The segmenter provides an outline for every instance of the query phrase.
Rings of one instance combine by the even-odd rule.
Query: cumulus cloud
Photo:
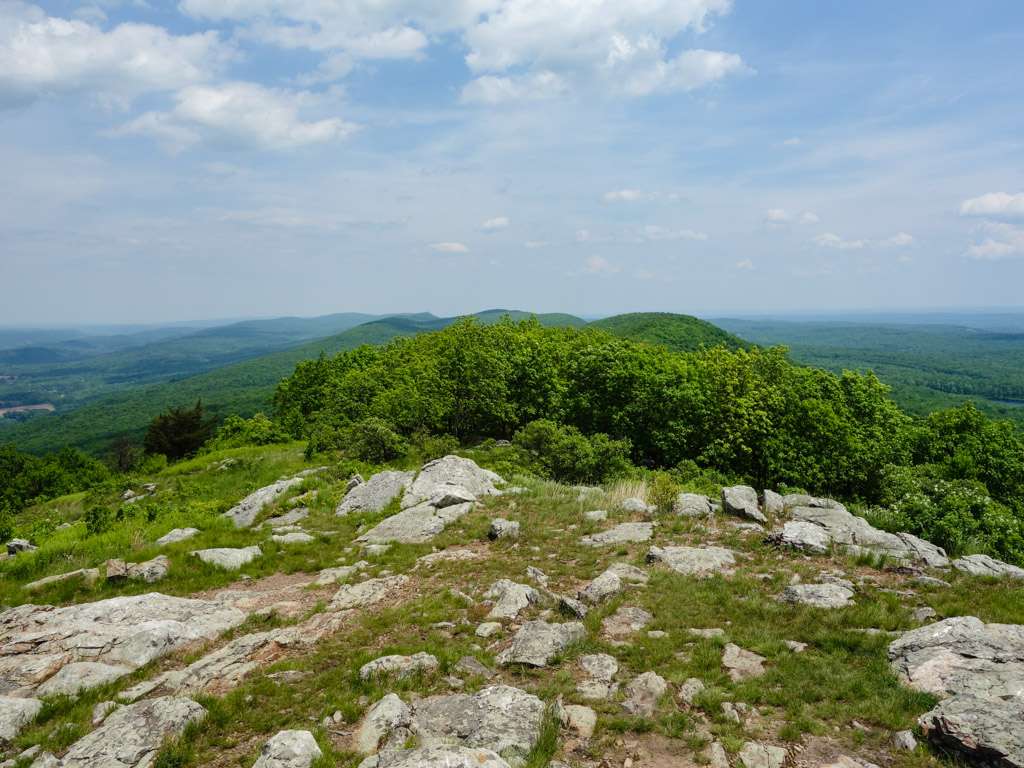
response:
[[[568,90],[568,85],[562,77],[552,72],[546,71],[517,76],[504,76],[486,75],[475,79],[466,84],[461,93],[461,102],[469,104],[497,105],[509,102],[540,101],[562,97]]]
[[[738,261],[735,265],[736,269],[743,271],[750,271],[754,269],[754,265],[752,260],[748,258]]]
[[[683,240],[704,241],[708,240],[708,234],[690,229],[673,229],[657,225],[647,225],[642,228],[640,235],[640,240],[651,241],[666,241]]]
[[[960,213],[964,216],[977,216],[997,218],[1009,218],[1024,217],[1024,193],[1010,194],[1003,192],[994,192],[966,200],[961,204]]]
[[[860,239],[856,240],[846,240],[834,233],[824,233],[817,236],[813,239],[814,243],[821,247],[842,250],[857,250],[865,248],[868,244],[867,240]]]
[[[593,255],[585,259],[584,264],[584,272],[588,274],[597,275],[608,275],[615,274],[621,271],[619,267],[615,265],[605,258],[597,255]]]
[[[646,196],[642,191],[635,189],[620,189],[607,192],[603,195],[604,202],[634,202],[642,199]]]
[[[218,85],[201,85],[185,87],[175,95],[176,105],[168,112],[147,112],[123,126],[115,132],[122,135],[149,135],[165,143],[173,150],[181,150],[205,138],[215,141],[240,144],[264,149],[283,150],[346,138],[356,130],[355,125],[336,117],[305,121],[301,116],[303,110],[316,105],[317,97],[308,92],[266,88],[255,83],[231,82]]]
[[[169,91],[208,80],[232,55],[232,49],[223,43],[215,31],[179,36],[153,25],[133,23],[120,24],[107,31],[90,21],[49,16],[41,8],[21,2],[0,2],[0,101],[27,101],[50,93],[88,92],[123,101],[148,92]]]
[[[446,242],[439,242],[431,244],[430,248],[435,251],[442,253],[453,254],[463,254],[469,252],[469,247],[463,243],[459,242],[450,241]]]
[[[1009,224],[993,222],[989,222],[979,227],[979,231],[987,236],[981,241],[970,246],[967,250],[966,255],[973,260],[991,261],[1007,259],[1024,258],[1024,230]]]
[[[880,246],[887,247],[899,248],[908,247],[916,243],[913,236],[905,232],[901,232],[897,234],[885,239],[880,242]]]
[[[814,213],[810,211],[805,211],[796,213],[780,208],[774,208],[766,211],[764,218],[766,223],[770,226],[779,226],[793,223],[814,224],[819,222],[819,217]]]
[[[632,75],[625,80],[624,90],[631,95],[642,96],[658,91],[691,91],[708,86],[731,75],[752,72],[738,54],[697,49],[685,51],[675,58],[669,59],[658,58],[649,64],[638,67]]]
[[[485,231],[491,232],[505,229],[510,226],[510,221],[508,217],[504,216],[498,216],[485,220],[481,225],[481,229]]]

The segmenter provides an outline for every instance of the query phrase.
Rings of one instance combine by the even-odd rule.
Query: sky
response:
[[[300,0],[123,0],[0,2],[0,324],[132,323],[228,317],[429,311],[449,315],[497,307],[596,315],[652,309],[717,316],[776,312],[1024,307],[1024,4],[1017,0],[857,0]]]

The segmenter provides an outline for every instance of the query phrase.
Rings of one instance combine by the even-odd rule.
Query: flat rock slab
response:
[[[995,559],[985,555],[970,555],[953,561],[952,566],[962,572],[972,575],[999,578],[1008,578],[1024,580],[1024,569]]]
[[[517,583],[506,579],[501,579],[493,584],[485,594],[483,599],[493,601],[493,606],[486,618],[490,620],[501,619],[511,619],[517,617],[519,613],[532,605],[538,604],[541,598],[540,593],[531,586]]]
[[[717,574],[730,574],[736,562],[733,552],[724,548],[711,546],[699,548],[680,546],[661,547],[651,547],[646,556],[649,562],[663,564],[681,574],[704,578]]]
[[[81,660],[134,669],[194,642],[213,640],[222,633],[241,624],[247,616],[241,611],[216,602],[175,597],[151,593],[62,607],[23,605],[0,614],[0,693],[28,696],[33,694],[39,685],[68,665]]]
[[[942,745],[957,748],[976,761],[1016,768],[1024,767],[1024,730],[1020,727],[1024,714],[1024,625],[986,624],[975,617],[955,617],[906,632],[889,646],[889,659],[894,672],[911,687],[947,698],[918,720],[923,732]]]
[[[280,515],[269,518],[262,523],[260,527],[268,527],[274,529],[288,526],[292,526],[307,518],[310,513],[308,508],[304,507],[299,507]]]
[[[191,554],[206,563],[229,570],[237,570],[263,554],[259,546],[254,545],[243,548],[215,548],[192,551]]]
[[[359,674],[361,679],[366,680],[375,677],[381,677],[390,676],[401,679],[421,673],[427,673],[435,671],[439,668],[439,663],[436,657],[423,651],[410,656],[398,655],[389,655],[378,658],[361,666]]]
[[[511,645],[499,654],[498,661],[502,665],[521,664],[537,667],[543,667],[547,665],[563,652],[573,643],[582,640],[586,635],[586,631],[582,623],[574,622],[551,624],[544,621],[530,621],[523,624],[514,636]]]
[[[303,531],[293,531],[286,533],[276,534],[271,537],[274,542],[284,545],[306,544],[316,542],[315,537]]]
[[[653,620],[653,616],[648,612],[638,607],[630,606],[622,606],[612,615],[602,619],[602,633],[611,640],[621,641],[642,630]]]
[[[686,517],[709,517],[712,513],[711,500],[706,496],[701,494],[689,493],[684,492],[678,495],[673,504],[672,510],[673,514]]]
[[[177,528],[172,530],[155,541],[158,546],[163,546],[188,540],[199,534],[200,530],[196,528],[188,527],[190,528]]]
[[[423,466],[403,497],[401,504],[403,508],[412,507],[446,493],[446,489],[453,487],[467,491],[475,498],[498,494],[497,485],[505,483],[498,474],[480,467],[472,460],[453,455],[448,456],[429,462]]]
[[[37,691],[38,695],[43,696],[65,695],[73,697],[86,690],[110,683],[132,672],[134,668],[122,665],[113,665],[90,661],[72,662],[67,665],[41,685]]]
[[[607,546],[630,543],[637,543],[649,541],[653,537],[654,529],[654,524],[650,522],[631,522],[618,525],[611,529],[594,534],[582,537],[581,543],[588,546]]]
[[[840,584],[828,583],[820,584],[799,584],[786,587],[779,599],[783,602],[794,604],[799,604],[828,609],[845,607],[853,605],[854,591]]]
[[[378,768],[509,768],[509,764],[495,752],[487,749],[437,745],[435,746],[397,752],[386,759],[382,759],[376,764]]]
[[[99,580],[100,574],[99,569],[95,568],[83,568],[61,574],[51,575],[29,583],[25,584],[23,588],[27,591],[36,591],[54,584],[77,579],[80,579],[89,585]]]
[[[765,673],[764,664],[765,660],[762,656],[746,650],[732,643],[728,643],[723,650],[722,665],[727,671],[731,679],[736,682],[759,677]]]
[[[343,516],[356,512],[378,513],[382,511],[405,491],[411,484],[415,473],[389,470],[374,474],[368,481],[356,485],[348,491],[335,510],[336,515]]]
[[[375,578],[356,584],[342,586],[332,599],[331,610],[336,611],[367,607],[381,601],[408,583],[409,579],[405,574],[387,577]]]
[[[206,710],[192,699],[175,697],[161,697],[118,708],[108,715],[101,726],[74,743],[58,764],[64,768],[142,768],[150,765],[165,739],[182,733],[189,723],[201,721],[206,716]]]
[[[312,733],[304,730],[286,730],[278,733],[265,744],[258,759],[254,764],[252,768],[310,768],[313,762],[321,757],[322,753]]]
[[[235,506],[226,512],[224,516],[232,520],[236,528],[247,528],[251,527],[262,510],[285,494],[288,490],[299,485],[309,476],[326,468],[319,468],[304,471],[290,478],[282,479],[255,491],[243,499]]]
[[[357,541],[370,544],[405,543],[423,543],[429,541],[444,530],[447,525],[459,519],[470,512],[473,507],[473,503],[463,503],[439,509],[428,504],[423,504],[405,510],[387,518],[370,530],[358,537]]]
[[[11,741],[20,733],[23,728],[33,721],[42,708],[42,702],[33,698],[17,698],[6,696],[0,696],[0,741]]]

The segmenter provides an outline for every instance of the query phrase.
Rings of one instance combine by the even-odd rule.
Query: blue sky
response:
[[[901,2],[685,0],[179,0],[26,3],[0,0],[0,225],[1,323],[130,322],[347,311],[459,313],[497,306],[588,314],[660,310],[720,315],[821,310],[1021,306],[1024,277],[1024,5],[1019,2]]]

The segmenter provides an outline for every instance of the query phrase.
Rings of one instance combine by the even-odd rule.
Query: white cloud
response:
[[[753,72],[737,54],[697,49],[685,51],[671,60],[659,59],[648,66],[640,68],[625,81],[625,91],[631,95],[642,96],[657,91],[690,91],[705,87],[734,74],[748,73]]]
[[[960,213],[964,216],[983,216],[999,218],[1004,217],[1024,217],[1024,193],[1010,194],[1002,192],[995,192],[986,194],[966,200],[961,204]]]
[[[485,220],[481,225],[482,230],[491,232],[505,229],[510,226],[510,221],[508,217],[504,216],[498,216]]]
[[[800,219],[802,223],[811,224],[819,223],[820,219],[814,212],[806,211],[801,214]]]
[[[176,37],[158,26],[126,22],[106,31],[89,21],[48,16],[41,8],[20,2],[0,2],[0,99],[30,100],[46,94],[78,91],[89,92],[122,101],[147,92],[169,91],[207,80],[232,56],[232,49],[221,42],[215,31]]]
[[[1024,230],[1005,223],[987,222],[978,229],[988,235],[983,241],[970,246],[967,250],[966,254],[969,258],[988,261],[1018,258],[1024,258]]]
[[[791,220],[790,214],[786,210],[777,208],[775,209],[770,209],[766,211],[765,220],[771,223],[785,223]]]
[[[462,254],[470,252],[468,246],[460,242],[438,242],[430,245],[431,249],[441,253],[456,254]]]
[[[608,275],[615,274],[621,271],[619,267],[613,264],[603,257],[595,255],[587,258],[584,263],[584,272],[588,274],[601,275]]]
[[[797,147],[802,145],[802,139],[798,137],[790,137],[782,142],[782,145],[788,147]]]
[[[577,230],[575,234],[575,240],[579,243],[588,242],[592,240],[592,233],[587,229],[583,228]]]
[[[794,213],[781,208],[774,208],[765,211],[765,222],[770,226],[779,226],[796,222],[806,224],[814,224],[819,222],[819,217],[814,213],[810,211],[806,211],[799,213]]]
[[[736,269],[744,271],[749,271],[754,269],[754,265],[752,259],[745,259],[738,261],[735,265]]]
[[[647,225],[641,229],[640,239],[650,241],[664,241],[683,240],[708,241],[708,234],[690,229],[671,229],[658,225]]]
[[[531,250],[545,248],[550,244],[546,241],[534,240],[530,240],[523,243],[524,247]]]
[[[252,83],[232,82],[214,86],[189,86],[175,94],[176,104],[170,112],[151,112],[143,114],[120,128],[114,133],[149,135],[167,144],[174,150],[181,150],[204,138],[216,141],[242,144],[265,149],[283,150],[346,138],[356,130],[356,126],[336,117],[305,121],[299,114],[305,109],[316,105],[317,97],[309,92],[271,89]]]
[[[604,202],[635,202],[642,199],[646,196],[642,191],[635,189],[622,189],[606,192],[603,196]]]
[[[462,90],[461,101],[468,104],[497,105],[509,102],[538,101],[557,98],[566,94],[569,87],[562,77],[550,71],[542,71],[536,73],[518,76],[502,76],[486,75],[470,81]]]
[[[857,250],[865,248],[868,244],[868,241],[862,239],[856,240],[846,240],[833,233],[824,233],[813,238],[814,243],[821,247],[830,248],[841,250]]]
[[[890,247],[901,248],[910,246],[916,243],[913,236],[905,232],[901,232],[880,242],[880,245],[884,247]]]

